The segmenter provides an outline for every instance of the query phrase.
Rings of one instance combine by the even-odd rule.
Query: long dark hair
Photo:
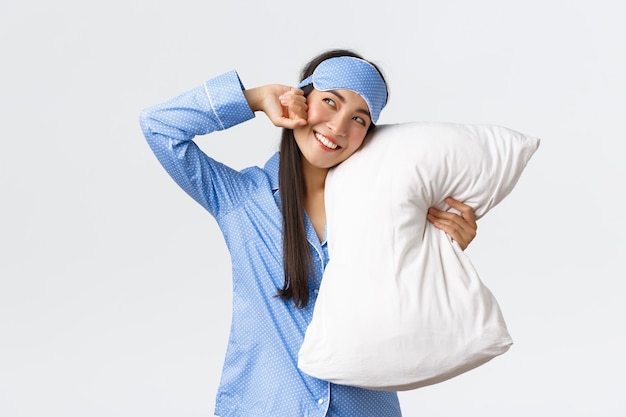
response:
[[[305,211],[304,207],[305,189],[302,167],[302,155],[294,137],[293,130],[284,128],[282,134],[280,147],[279,172],[279,183],[282,201],[284,282],[283,288],[279,289],[277,295],[284,300],[292,299],[297,307],[301,308],[307,306],[309,299],[309,275],[312,270],[311,254],[305,228]],[[316,57],[307,64],[302,71],[300,81],[311,75],[317,66],[326,59],[337,57],[346,56],[363,59],[360,55],[351,50],[335,49],[323,53]],[[308,86],[303,89],[306,97],[312,90],[313,86]],[[373,129],[375,124],[371,123],[369,130]],[[375,66],[381,74],[383,73]]]

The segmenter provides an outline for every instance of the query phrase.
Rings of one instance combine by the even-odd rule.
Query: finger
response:
[[[289,105],[288,110],[288,116],[293,119],[296,120],[300,119],[306,122],[308,114],[307,112],[308,108],[306,101],[295,101]]]
[[[278,105],[270,110],[266,110],[266,114],[273,124],[278,127],[284,128],[293,129],[306,123],[306,121],[301,119],[293,118],[289,116],[287,109]]]
[[[468,220],[457,214],[432,208],[428,210],[427,219],[437,228],[443,231],[450,236],[453,240],[457,242],[463,250],[467,247],[476,236],[477,226],[475,220]],[[469,217],[473,217],[473,211],[467,214]]]
[[[473,208],[468,205],[458,201],[450,197],[445,200],[448,205],[460,212],[463,218],[469,221],[475,221],[476,217]]]
[[[451,222],[461,222],[465,220],[462,214],[458,214],[454,212],[441,210],[436,208],[432,207],[428,209],[428,214],[433,216],[442,221]]]
[[[454,241],[458,243],[461,249],[465,250],[474,237],[471,233],[457,226],[459,225],[452,222],[442,221],[437,219],[433,216],[429,215],[428,220],[432,223],[434,227],[444,232]]]
[[[292,89],[282,94],[279,98],[280,102],[284,109],[284,116],[298,121],[298,125],[306,124],[308,106],[302,91],[297,89],[292,88]]]
[[[293,129],[306,125],[306,120],[299,118],[294,119],[294,118],[283,116],[272,120],[275,126],[284,128]]]
[[[279,100],[286,106],[294,102],[301,102],[306,103],[306,98],[304,96],[302,91],[294,88],[292,88],[284,92],[279,96]]]
[[[430,222],[434,223],[438,223],[442,227],[444,227],[448,230],[456,230],[463,231],[467,229],[471,229],[469,222],[464,219],[459,215],[453,213],[442,211],[437,211],[434,209],[429,211],[427,217]]]

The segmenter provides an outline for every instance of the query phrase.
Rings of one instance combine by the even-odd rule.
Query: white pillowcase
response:
[[[300,351],[298,365],[303,372],[335,383],[379,390],[408,390],[440,382],[472,369],[507,351],[512,342],[497,301],[482,282],[468,257],[450,237],[430,224],[426,219],[428,207],[450,209],[443,200],[449,196],[470,205],[479,219],[511,192],[528,162],[539,146],[540,140],[503,127],[445,123],[413,122],[401,124],[379,126],[356,154],[327,174],[325,197],[330,261],[326,268],[313,315]]]

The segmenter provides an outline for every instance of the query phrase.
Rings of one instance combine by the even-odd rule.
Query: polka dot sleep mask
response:
[[[387,91],[385,83],[381,75],[373,65],[364,60],[351,57],[336,57],[325,60],[317,66],[312,75],[308,77],[299,83],[298,88],[302,88],[313,83],[314,88],[321,91],[326,91],[338,89],[345,89],[358,93],[367,103],[373,123],[377,122],[379,116],[387,101]]]

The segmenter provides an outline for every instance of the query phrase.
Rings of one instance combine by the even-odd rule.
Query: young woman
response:
[[[329,259],[325,234],[324,182],[328,170],[351,156],[361,145],[367,133],[371,130],[387,100],[387,86],[379,69],[351,51],[333,50],[318,56],[304,68],[299,88],[281,85],[268,85],[245,90],[235,70],[211,79],[204,84],[167,102],[144,110],[141,115],[141,126],[151,148],[168,173],[184,190],[214,216],[222,231],[231,255],[233,287],[232,325],[215,410],[217,416],[292,417],[313,416],[356,417],[401,415],[397,394],[332,384],[304,374],[297,367],[298,351],[311,318],[323,271]],[[254,117],[255,112],[264,112],[274,125],[283,128],[280,150],[262,167],[253,167],[237,171],[206,156],[192,140],[195,136],[225,129]],[[470,206],[449,199],[449,204],[459,210],[461,215],[431,209],[429,220],[465,248],[475,236],[477,224]],[[346,294],[347,306],[351,295]]]

